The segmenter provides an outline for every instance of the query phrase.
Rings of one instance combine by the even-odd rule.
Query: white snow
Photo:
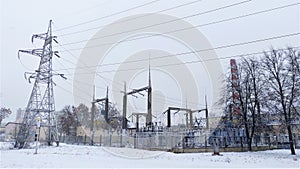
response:
[[[53,146],[51,147],[44,146],[39,148],[38,154],[34,154],[35,149],[19,149],[21,150],[9,149],[12,145],[0,143],[1,152],[0,165],[1,168],[91,168],[121,168],[125,167],[130,168],[200,168],[300,168],[300,149],[297,150],[297,155],[291,156],[289,150],[274,150],[257,152],[225,153],[221,153],[222,156],[212,156],[212,153],[202,153],[176,154],[168,152],[156,151],[150,151],[127,148],[120,148],[72,145],[62,144],[58,147]]]

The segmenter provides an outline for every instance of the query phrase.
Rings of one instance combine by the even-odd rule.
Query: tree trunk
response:
[[[289,139],[291,153],[292,155],[296,155],[295,151],[295,147],[294,146],[292,133],[290,124],[288,124],[287,127]]]
[[[248,149],[248,151],[252,151],[252,138],[251,137],[247,139]]]

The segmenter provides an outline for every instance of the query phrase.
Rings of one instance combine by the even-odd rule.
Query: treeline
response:
[[[91,119],[91,112],[89,108],[85,105],[81,103],[78,107],[68,105],[63,108],[59,113],[57,116],[57,120],[59,133],[62,133],[66,135],[71,135],[72,129],[75,129],[80,126],[88,128],[90,128],[92,124]],[[94,126],[96,130],[103,128],[120,130],[121,128],[121,121],[122,119],[119,113],[114,104],[109,104],[108,119],[106,122],[103,116],[104,107],[100,106],[96,107],[94,121]]]
[[[226,105],[226,117],[233,122],[233,125],[244,128],[246,136],[249,151],[252,151],[252,142],[254,134],[260,134],[265,132],[269,129],[271,124],[270,120],[284,128],[288,135],[291,152],[291,154],[295,154],[295,150],[293,140],[292,128],[297,122],[299,127],[300,109],[300,49],[292,48],[278,50],[272,49],[260,56],[256,56],[241,58],[236,60],[237,70],[234,74],[237,74],[237,77],[233,77],[232,72],[228,72],[226,82],[225,94],[220,104]]]

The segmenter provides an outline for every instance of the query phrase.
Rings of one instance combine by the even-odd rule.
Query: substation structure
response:
[[[166,116],[166,126],[156,121],[153,122],[152,118],[158,118],[152,115],[152,92],[150,68],[149,69],[149,76],[148,85],[144,87],[127,91],[126,84],[124,82],[123,101],[123,107],[121,132],[117,135],[107,133],[100,137],[100,145],[109,146],[121,146],[119,147],[130,146],[136,148],[149,148],[168,149],[176,147],[192,148],[196,146],[203,146],[206,144],[209,137],[209,124],[208,111],[206,97],[205,98],[205,107],[202,109],[193,110],[188,108],[170,107],[165,111],[161,113],[162,116]],[[129,117],[127,113],[127,100],[128,96],[138,97],[136,95],[146,96],[142,93],[147,91],[147,112],[130,112]],[[186,124],[174,125],[171,124],[171,114],[175,115],[182,112],[185,112],[185,116]],[[109,115],[108,108],[108,93],[105,98],[99,99],[93,99],[93,103],[105,101],[105,119],[108,124],[107,118]],[[192,116],[196,113],[200,113],[205,112],[205,118],[198,118]],[[129,126],[130,118],[132,118],[135,117],[135,126]],[[140,125],[141,118],[146,118],[146,122],[144,126]],[[92,131],[91,134],[92,140],[94,140],[93,133]],[[93,126],[91,126],[91,130],[93,130]]]
[[[104,98],[95,99],[95,90],[92,100],[91,120],[90,129],[90,145],[98,144],[106,146],[118,146],[122,147],[126,146],[135,148],[154,149],[191,148],[201,148],[211,146],[215,140],[219,140],[219,144],[224,147],[233,146],[240,144],[242,148],[246,141],[244,127],[239,124],[241,113],[241,106],[239,92],[240,88],[237,64],[235,60],[231,58],[230,62],[231,70],[232,92],[232,102],[229,110],[225,116],[225,120],[221,119],[216,129],[210,130],[209,121],[209,113],[207,105],[207,100],[205,95],[205,108],[193,110],[189,108],[175,107],[170,107],[160,115],[166,116],[166,126],[160,122],[153,122],[152,118],[158,118],[152,115],[152,91],[150,65],[149,68],[149,77],[147,86],[128,91],[124,82],[123,101],[123,110],[119,123],[121,132],[116,135],[107,131],[99,137],[95,138],[95,129],[94,122],[96,110],[96,104],[101,102],[105,104],[104,111],[104,121],[109,127],[109,106],[108,87]],[[57,51],[52,51],[52,45],[53,41],[57,43],[56,36],[52,36],[52,21],[50,20],[47,32],[40,34],[34,34],[32,37],[32,44],[35,39],[43,40],[44,44],[41,48],[22,50],[18,50],[18,57],[20,60],[20,52],[41,58],[38,68],[35,72],[25,72],[25,79],[31,83],[34,79],[34,84],[32,90],[25,112],[23,119],[21,123],[14,123],[18,125],[18,132],[16,135],[15,148],[23,148],[33,141],[39,141],[39,136],[43,134],[45,140],[40,140],[52,145],[55,141],[58,146],[59,141],[55,111],[55,105],[53,87],[56,84],[52,81],[54,76],[59,76],[65,79],[67,78],[62,74],[53,72],[52,63],[53,56],[60,58]],[[137,97],[136,95],[146,96],[142,93],[147,92],[147,112],[130,112],[129,117],[127,112],[127,100],[128,96]],[[185,124],[171,124],[171,116],[185,111],[185,120]],[[255,139],[255,144],[260,143],[264,145],[268,144],[270,148],[270,136],[264,138],[258,135]],[[130,117],[135,117],[135,127],[128,126],[128,122]],[[205,112],[205,118],[196,118],[195,113],[200,113]],[[145,126],[140,126],[140,118],[145,116],[146,120]],[[77,138],[77,129],[74,134]]]

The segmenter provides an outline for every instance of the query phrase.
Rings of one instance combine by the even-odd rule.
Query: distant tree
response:
[[[8,117],[12,112],[9,108],[2,107],[0,111],[0,125],[2,121],[2,120]]]
[[[78,118],[76,112],[75,110],[74,112],[74,107],[72,107],[69,105],[67,106],[65,106],[58,117],[59,119],[59,127],[63,133],[67,134],[65,135],[69,135],[71,134],[70,127],[72,127],[76,129],[79,124]]]
[[[266,79],[266,92],[267,92],[265,100],[269,108],[269,112],[273,111],[273,113],[278,115],[279,122],[287,129],[290,146],[291,154],[296,155],[293,141],[292,126],[292,120],[297,117],[299,117],[295,111],[295,107],[300,106],[300,89],[299,56],[299,52],[289,47],[289,51],[283,50],[278,50],[272,49],[272,52],[270,53],[265,52],[264,57],[262,61],[263,68]]]
[[[91,112],[90,114],[89,109],[86,105],[82,104],[78,104],[80,105],[77,107],[75,107],[75,110],[79,121],[81,125],[86,126],[88,126],[89,128],[90,124],[90,118]]]
[[[103,104],[100,105],[97,110],[96,118],[95,123],[96,121],[96,126],[99,130],[99,128],[103,128],[120,129],[122,124],[122,119],[120,113],[117,109],[115,104],[113,104],[109,103],[108,112],[108,120],[109,121],[105,122],[104,115],[100,115],[105,112],[105,105]]]

